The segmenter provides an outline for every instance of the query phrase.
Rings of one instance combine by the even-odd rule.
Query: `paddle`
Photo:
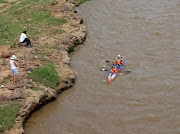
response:
[[[110,70],[104,69],[99,70],[102,71],[108,71]]]
[[[127,71],[121,70],[120,73],[121,71],[130,73],[132,71]],[[110,70],[104,69],[99,70],[102,71],[108,71]]]
[[[121,65],[126,67],[126,65],[123,64]],[[106,62],[110,62],[112,61],[104,61]],[[113,63],[114,62],[112,62],[112,63]]]

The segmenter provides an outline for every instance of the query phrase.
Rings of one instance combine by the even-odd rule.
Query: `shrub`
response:
[[[71,45],[68,49],[68,52],[73,52],[74,51],[74,47],[72,46]]]

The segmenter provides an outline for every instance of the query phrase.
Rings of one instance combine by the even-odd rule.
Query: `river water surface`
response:
[[[77,78],[75,84],[71,89],[67,90],[60,94],[56,100],[50,103],[33,113],[31,117],[25,122],[25,133],[28,134],[180,134],[180,42],[180,0],[93,0],[83,4],[77,8],[78,12],[84,19],[85,24],[87,27],[87,38],[83,45],[78,46],[75,52],[71,54],[71,68],[76,72]],[[108,69],[111,63],[106,63],[105,60],[113,60],[119,54],[124,54],[125,58],[123,70],[131,70],[131,73],[122,72],[108,85],[107,80],[108,72],[101,72],[100,69],[103,68]]]

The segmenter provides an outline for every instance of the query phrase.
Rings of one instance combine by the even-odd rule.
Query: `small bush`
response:
[[[0,103],[0,133],[10,128],[14,125],[15,121],[16,115],[20,108],[19,107],[19,103],[15,101],[11,102],[5,101],[7,102]]]
[[[74,51],[74,47],[72,46],[71,45],[68,49],[68,52],[73,52]]]
[[[56,86],[59,80],[59,76],[57,72],[52,64],[47,65],[49,66],[37,67],[37,68],[33,70],[31,74],[29,74],[29,77],[32,78],[33,81],[41,83],[48,87],[55,89]]]

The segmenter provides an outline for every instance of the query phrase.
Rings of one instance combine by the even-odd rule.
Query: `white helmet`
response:
[[[119,57],[121,57],[120,53],[118,56]]]

